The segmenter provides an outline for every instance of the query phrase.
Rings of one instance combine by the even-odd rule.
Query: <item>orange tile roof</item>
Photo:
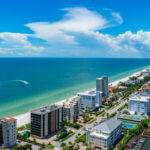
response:
[[[2,119],[5,119],[9,124],[17,120],[17,119],[9,117],[5,117]]]
[[[150,86],[145,86],[147,87],[141,88],[144,89],[150,89]]]
[[[144,93],[142,91],[138,91],[139,95],[140,94]]]
[[[115,96],[120,96],[116,93],[114,93]]]
[[[112,100],[109,98],[106,100],[109,102]]]
[[[105,101],[105,98],[102,98],[102,101]]]
[[[107,87],[111,90],[116,89],[116,87],[111,86]]]
[[[11,117],[8,121],[8,123],[11,123],[17,120],[18,119],[12,118]]]

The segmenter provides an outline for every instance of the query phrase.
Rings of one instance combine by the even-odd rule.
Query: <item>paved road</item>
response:
[[[81,128],[80,129],[76,131],[74,135],[65,141],[63,142],[67,144],[69,143],[69,141],[73,143],[76,138],[76,135],[77,137],[79,133],[80,135],[80,136],[84,134],[86,131]]]
[[[65,141],[63,142],[67,144],[69,143],[69,141],[73,143],[76,138],[77,135],[78,137],[79,132],[82,136],[86,131],[81,128],[80,129],[75,131],[75,135],[74,135]],[[128,101],[119,100],[120,104],[113,108],[108,110],[105,109],[105,112],[111,114],[115,112],[117,112],[118,108],[119,108],[128,102]],[[61,145],[60,147],[61,143],[62,142],[56,142],[54,146],[56,147],[56,150],[61,150]],[[92,124],[88,124],[84,127],[86,128],[90,126],[93,126],[94,122]],[[102,118],[103,117],[98,117],[97,120],[98,121],[100,122]]]
[[[124,100],[120,101],[120,104],[115,107],[111,109],[105,110],[105,112],[111,114],[115,112],[117,112],[118,109],[125,104],[129,102],[127,101],[122,101]]]

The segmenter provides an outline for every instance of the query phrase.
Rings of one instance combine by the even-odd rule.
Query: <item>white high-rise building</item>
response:
[[[17,120],[13,118],[7,117],[3,117],[5,118],[0,119],[0,149],[2,149],[2,150],[6,148],[9,148],[13,146],[17,143]]]
[[[72,97],[66,100],[63,106],[63,119],[72,123],[75,123],[80,113],[81,98],[79,96],[76,96]]]
[[[96,91],[101,91],[103,94],[103,96],[108,96],[108,77],[106,76],[102,76],[104,77],[98,78],[96,80]]]
[[[92,111],[96,109],[96,107],[97,107],[101,106],[102,102],[102,92],[100,91],[87,91],[89,92],[82,93],[78,93],[78,96],[82,97],[81,98],[81,109],[82,111],[87,110],[88,110]]]
[[[134,114],[136,113],[140,115],[140,114],[144,113],[149,115],[150,113],[150,95],[145,94],[139,95],[141,94],[134,94],[136,95],[131,95],[129,99],[128,106],[129,104],[129,109],[130,113]]]

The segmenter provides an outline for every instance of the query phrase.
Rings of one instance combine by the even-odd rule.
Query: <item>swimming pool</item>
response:
[[[135,124],[123,122],[122,125],[124,127],[131,129],[136,128],[138,126]]]
[[[20,135],[24,135],[29,131],[24,131],[20,133],[22,134]]]

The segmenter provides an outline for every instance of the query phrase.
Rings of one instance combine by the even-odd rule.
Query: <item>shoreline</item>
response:
[[[23,126],[29,123],[30,123],[30,114],[32,110],[29,112],[27,112],[13,117],[16,119],[17,119],[17,127]],[[128,76],[121,79],[119,79],[115,81],[109,83],[109,85],[114,86],[115,86],[120,82],[125,82],[126,81],[131,77],[139,75],[139,74],[147,69],[148,68],[146,68],[142,70],[134,73]],[[57,102],[51,104],[63,104],[64,103],[66,99],[62,100],[61,100]],[[95,88],[93,89],[88,90],[86,91],[95,90]],[[72,97],[75,95],[71,96]],[[85,90],[84,92],[86,92]]]

